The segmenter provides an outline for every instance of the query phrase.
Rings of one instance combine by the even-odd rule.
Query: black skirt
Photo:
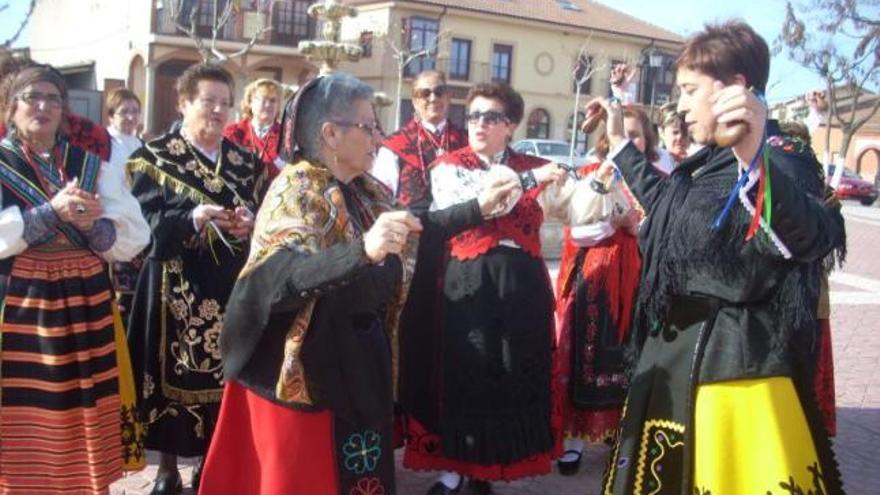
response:
[[[444,280],[443,387],[440,428],[443,454],[452,459],[483,464],[508,464],[551,449],[554,441],[551,425],[551,388],[553,333],[553,294],[544,261],[516,248],[500,246],[473,260],[450,260]]]

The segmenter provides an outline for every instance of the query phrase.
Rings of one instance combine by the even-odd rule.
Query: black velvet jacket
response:
[[[221,339],[226,379],[236,380],[267,399],[292,407],[275,399],[275,387],[283,355],[284,338],[298,311],[311,299],[318,298],[302,348],[302,360],[308,376],[309,393],[314,399],[314,409],[329,409],[343,418],[367,424],[390,421],[393,408],[390,347],[380,316],[386,302],[399,287],[401,264],[395,256],[389,256],[383,264],[371,265],[364,255],[362,241],[358,239],[349,243],[340,243],[310,256],[290,249],[273,253],[257,268],[237,282],[227,310],[225,327]],[[478,203],[474,200],[445,210],[419,214],[424,229],[419,241],[419,250],[428,249],[461,231],[483,222]],[[268,322],[263,329],[254,328],[254,301],[269,299],[271,308]]]
[[[698,383],[770,376],[791,376],[804,379],[810,376],[816,344],[816,315],[822,259],[834,249],[843,249],[845,242],[844,222],[838,208],[823,201],[824,184],[815,157],[807,145],[781,134],[776,123],[768,122],[772,195],[772,241],[769,229],[763,228],[750,242],[744,239],[752,216],[739,201],[718,233],[710,230],[740,172],[732,150],[711,145],[685,160],[666,179],[629,143],[613,160],[648,215],[639,233],[643,264],[631,354],[636,355],[647,334],[660,332],[672,325],[683,329],[699,321],[712,322],[698,351],[703,354],[700,369],[694,370]],[[751,190],[748,198],[753,205],[755,193]],[[777,241],[787,248],[785,256]]]

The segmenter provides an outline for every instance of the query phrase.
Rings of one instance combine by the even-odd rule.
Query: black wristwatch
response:
[[[537,187],[538,185],[537,181],[532,170],[527,170],[527,171],[520,173],[519,177],[523,190],[526,191]]]
[[[608,193],[609,191],[606,185],[602,182],[593,178],[590,182],[590,187],[596,192],[603,195]]]

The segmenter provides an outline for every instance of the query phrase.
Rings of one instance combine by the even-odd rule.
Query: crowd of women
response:
[[[124,471],[142,469],[145,448],[161,453],[153,495],[176,494],[183,490],[177,456],[200,458],[191,485],[200,494],[390,495],[395,492],[395,449],[402,447],[404,467],[439,472],[427,494],[493,494],[493,484],[549,473],[554,462],[563,476],[577,473],[586,443],[605,443],[611,448],[602,493],[843,493],[829,441],[827,387],[829,344],[819,324],[820,286],[831,263],[846,248],[843,221],[808,143],[768,120],[763,95],[770,63],[767,45],[747,24],[730,22],[707,27],[687,41],[677,61],[679,102],[660,111],[659,134],[643,109],[621,98],[625,66],[612,72],[613,98],[593,98],[585,108],[587,129],[601,121],[590,165],[577,169],[514,152],[508,145],[523,117],[524,97],[504,83],[477,84],[467,94],[466,130],[448,121],[449,93],[443,73],[428,70],[413,79],[414,119],[386,138],[379,126],[372,87],[348,74],[334,73],[309,80],[287,103],[279,83],[261,78],[244,89],[240,121],[228,125],[236,94],[232,77],[220,67],[197,63],[177,79],[180,126],[146,143],[137,138],[141,104],[135,93],[119,89],[107,97],[107,131],[70,112],[65,80],[53,67],[17,60],[3,66],[0,108],[5,118],[0,153],[0,287],[3,304],[0,362],[0,493],[105,493]],[[555,292],[542,255],[540,227],[550,216],[566,225]]]

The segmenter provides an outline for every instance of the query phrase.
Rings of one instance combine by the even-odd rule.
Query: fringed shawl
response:
[[[353,201],[362,207],[360,222],[354,218],[348,208],[340,184],[327,168],[303,160],[286,167],[273,183],[264,203],[257,216],[250,257],[240,276],[245,277],[276,253],[286,250],[312,255],[340,243],[351,242],[362,236],[380,214],[392,210],[391,199],[387,196],[384,186],[367,174],[355,178],[347,186],[353,197]],[[283,403],[311,406],[314,402],[309,390],[309,380],[301,358],[304,340],[309,329],[317,298],[310,298],[297,313],[284,338],[284,349],[275,389],[275,399]],[[418,240],[411,238],[402,257],[403,279],[395,296],[386,304],[385,329],[391,342],[393,375],[396,388],[398,353],[398,322],[414,270]]]

